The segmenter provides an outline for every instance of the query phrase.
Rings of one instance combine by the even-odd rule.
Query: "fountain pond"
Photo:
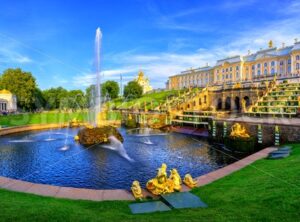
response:
[[[46,131],[35,131],[9,135],[0,137],[0,176],[3,176],[38,183],[62,186],[83,188],[106,189],[129,189],[134,180],[139,180],[144,188],[147,180],[156,176],[156,170],[164,163],[168,164],[168,169],[176,168],[182,177],[189,172],[194,177],[202,175],[217,169],[233,162],[233,159],[218,151],[214,146],[203,139],[199,140],[195,137],[174,133],[165,133],[155,130],[136,129],[127,131],[124,127],[119,129],[124,139],[123,144],[114,138],[110,138],[111,143],[102,145],[94,145],[89,147],[85,147],[74,141],[74,137],[78,132],[79,128],[65,128],[61,129],[54,129]]]

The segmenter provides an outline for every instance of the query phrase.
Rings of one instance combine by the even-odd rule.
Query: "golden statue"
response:
[[[247,111],[246,106],[246,100],[244,99],[243,98],[241,102],[242,104],[242,112],[246,112]]]
[[[161,167],[161,168],[158,169],[158,172],[156,177],[152,179],[147,182],[146,187],[149,191],[155,195],[159,195],[173,192],[174,191],[173,186],[174,188],[173,181],[167,178],[167,171],[166,173],[167,166],[164,162]]]
[[[271,39],[269,42],[269,48],[273,48],[273,41]]]
[[[131,190],[135,198],[136,199],[140,200],[144,197],[142,191],[142,190],[138,181],[133,181],[131,188]]]
[[[77,135],[75,135],[74,138],[75,141],[79,141],[79,136]]]
[[[245,127],[238,123],[235,123],[232,127],[232,128],[231,132],[230,137],[245,138],[249,138],[250,136],[247,132],[245,128]]]
[[[186,174],[183,181],[185,185],[186,185],[191,188],[193,188],[197,186],[197,181],[194,181],[194,180],[190,174]]]
[[[181,186],[182,182],[181,178],[176,169],[173,169],[169,172],[171,172],[169,179],[171,181],[172,181],[172,187],[173,189],[171,190],[179,191],[181,190]]]

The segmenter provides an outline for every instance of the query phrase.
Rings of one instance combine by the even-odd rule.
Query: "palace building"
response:
[[[17,110],[17,101],[16,96],[11,93],[10,91],[3,89],[4,90],[0,90],[0,113],[7,113],[16,112]]]
[[[273,79],[275,75],[277,79],[286,79],[300,77],[300,42],[296,38],[294,45],[288,46],[283,45],[280,47],[274,47],[272,41],[270,41],[267,49],[261,49],[251,55],[250,50],[247,55],[243,56],[239,55],[219,60],[216,63],[214,67],[207,66],[200,68],[184,71],[179,74],[169,77],[167,89],[180,89],[192,87],[196,87],[217,86],[226,84],[233,85],[237,83],[247,83],[256,82]]]

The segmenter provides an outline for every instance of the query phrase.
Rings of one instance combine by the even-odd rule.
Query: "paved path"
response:
[[[125,190],[118,189],[114,190],[101,190],[78,188],[62,187],[49,185],[39,184],[18,180],[8,178],[4,177],[0,177],[0,188],[2,188],[14,191],[29,193],[45,196],[49,196],[54,197],[72,199],[79,199],[96,201],[113,200],[134,200],[133,196],[129,191]],[[245,158],[225,167],[212,172],[202,176],[196,178],[198,186],[203,186],[217,180],[230,174],[262,158],[264,158],[271,152],[275,150],[275,148],[267,148],[260,151]],[[145,190],[143,191],[145,196],[154,196]],[[190,189],[183,185],[183,191],[187,191]]]

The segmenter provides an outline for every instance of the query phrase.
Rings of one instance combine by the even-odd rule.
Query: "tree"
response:
[[[111,99],[117,98],[119,94],[119,89],[120,91],[118,83],[115,81],[107,81],[105,82],[101,85],[101,92],[102,96],[104,96],[109,95]]]
[[[61,87],[56,87],[58,88],[51,88],[43,91],[42,94],[46,101],[46,108],[50,109],[54,109],[63,108],[63,107],[67,108],[67,106],[65,103],[65,102],[68,97],[68,91],[65,89]]]
[[[35,108],[35,107],[37,88],[36,80],[35,79],[30,72],[25,72],[23,71],[19,68],[15,69],[8,69],[4,71],[0,79],[0,88],[2,89],[6,89],[10,91],[17,96],[17,103],[18,107],[24,110],[31,110]]]
[[[124,88],[124,97],[129,99],[133,99],[141,97],[143,93],[143,90],[141,86],[135,81],[130,81]]]
[[[84,91],[78,90],[72,90],[68,92],[68,103],[67,107],[73,109],[81,109],[85,107],[86,107],[86,101],[85,96],[83,92]]]
[[[46,101],[41,90],[38,88],[35,89],[35,94],[34,99],[35,97],[35,103],[34,108],[37,109],[41,109],[45,107],[46,105]]]

